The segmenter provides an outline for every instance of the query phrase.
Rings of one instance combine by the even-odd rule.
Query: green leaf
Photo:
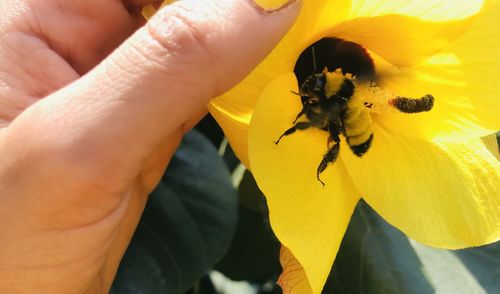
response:
[[[465,293],[469,294],[498,293],[500,290],[500,242],[486,246],[455,251],[431,248],[411,240],[411,243],[421,260],[429,274],[429,278],[438,293]]]
[[[462,262],[476,279],[482,287],[487,293],[494,293],[500,291],[500,241],[486,246],[456,251],[455,254]]]
[[[370,208],[365,202],[361,201],[352,218],[326,286],[324,293],[417,293],[421,294],[442,293],[455,293],[471,294],[498,293],[500,288],[500,242],[486,246],[455,251],[432,248],[408,239],[405,235],[387,223]]]
[[[426,278],[427,274],[419,258],[407,238],[380,218],[365,202],[361,201],[352,218],[340,249],[324,292],[329,293],[413,293],[417,294],[428,293],[434,293],[432,285]]]
[[[223,162],[210,142],[197,132],[193,131],[186,135],[179,149],[174,156],[164,177],[156,189],[151,195],[137,230],[121,264],[111,292],[119,294],[128,293],[183,293],[205,274],[223,255],[227,249],[234,232],[237,221],[237,194],[231,183],[231,178]]]
[[[204,135],[214,146],[219,147],[224,138],[224,134],[223,131],[210,113],[209,113],[203,117],[201,121],[199,121],[195,128],[198,132]]]
[[[244,280],[260,283],[275,279],[279,275],[281,268],[279,261],[279,253],[280,245],[273,233],[270,226],[268,216],[268,212],[264,196],[258,188],[252,175],[247,170],[244,174],[239,187],[240,206],[239,210],[240,216],[235,236],[227,253],[220,263],[215,268],[231,279],[239,281]]]

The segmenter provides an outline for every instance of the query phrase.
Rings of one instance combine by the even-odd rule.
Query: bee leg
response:
[[[306,111],[304,107],[297,115],[294,121],[293,122],[294,125],[300,117],[306,113]]]
[[[277,141],[273,142],[277,145],[284,136],[287,136],[293,133],[297,130],[303,130],[308,128],[312,126],[311,125],[309,122],[300,122],[298,123],[297,123],[292,127],[286,131],[279,137]]]
[[[324,187],[325,183],[319,177],[321,173],[325,170],[329,163],[333,163],[336,160],[339,153],[340,144],[337,141],[336,144],[331,147],[325,154],[317,169],[317,179]]]
[[[338,144],[340,142],[340,138],[339,138],[338,134],[330,132],[332,131],[330,130],[329,129],[330,135],[328,138],[327,143],[327,148],[330,148],[330,144],[333,142],[335,142],[335,144]]]

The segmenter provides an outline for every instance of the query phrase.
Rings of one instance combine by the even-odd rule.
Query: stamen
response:
[[[317,70],[317,62],[314,45],[310,47],[312,48],[311,49],[313,61],[313,72],[314,74]]]
[[[362,84],[357,87],[358,94],[362,97],[364,106],[370,110],[370,113],[376,114],[384,112],[390,109],[395,109],[403,113],[417,113],[430,111],[433,107],[434,103],[434,98],[430,93],[420,98],[412,98],[399,96],[392,92],[381,88],[376,85],[374,81],[368,84]]]
[[[394,107],[400,111],[404,113],[417,113],[430,111],[432,109],[434,102],[434,98],[430,93],[420,98],[397,97],[388,101],[389,105]]]

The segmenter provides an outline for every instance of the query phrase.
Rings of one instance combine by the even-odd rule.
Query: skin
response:
[[[157,1],[79,0],[2,0],[0,6],[0,181],[0,293],[106,293],[109,289],[121,258],[132,236],[149,194],[158,182],[183,135],[206,112],[205,107],[209,100],[227,90],[243,78],[273,47],[289,28],[299,11],[299,4],[290,5],[276,13],[268,13],[246,0],[185,0],[164,8],[147,25],[139,12],[142,5]]]

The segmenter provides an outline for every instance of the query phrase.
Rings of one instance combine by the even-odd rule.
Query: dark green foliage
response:
[[[218,147],[221,143],[224,138],[224,133],[215,120],[211,115],[212,114],[208,114],[196,125],[195,129],[206,136],[213,145]]]
[[[500,292],[500,243],[497,243],[490,245],[467,250],[461,250],[454,253],[460,260],[469,273],[472,275],[487,293],[491,293]]]
[[[407,238],[398,231],[384,222],[367,204],[361,201],[352,218],[335,262],[325,293],[432,293],[433,287],[426,278],[425,270]]]
[[[112,292],[117,294],[140,293],[183,293],[197,281],[220,259],[227,249],[232,238],[237,220],[237,194],[231,183],[231,178],[222,160],[213,146],[203,136],[196,132],[187,134],[180,148],[175,155],[163,179],[151,196],[137,230],[119,269]]]
[[[279,273],[281,268],[279,264],[279,252],[280,244],[272,232],[268,218],[268,213],[264,197],[257,187],[253,178],[250,173],[246,172],[241,182],[239,191],[240,201],[240,206],[239,210],[240,216],[235,236],[229,250],[224,258],[215,268],[220,271],[232,280],[248,280],[259,283],[263,283],[269,280],[275,279]]]
[[[412,244],[429,274],[428,278],[432,283],[438,293],[499,293],[500,287],[500,243],[497,243],[485,246],[455,251],[435,249],[413,242]]]
[[[324,294],[379,293],[416,293],[420,294],[443,293],[461,293],[465,294],[478,293],[497,293],[500,288],[500,242],[486,246],[456,251],[432,248],[408,239],[405,235],[387,223],[366,204],[363,200],[358,206],[351,220],[325,289]]]

